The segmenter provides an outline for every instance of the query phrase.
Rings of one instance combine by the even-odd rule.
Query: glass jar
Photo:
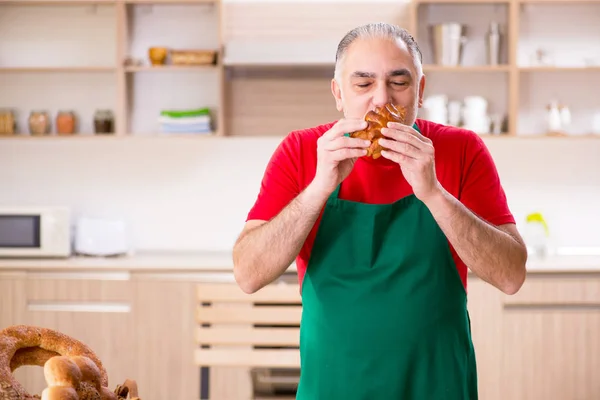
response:
[[[57,134],[62,135],[70,135],[75,133],[76,121],[76,117],[73,111],[58,111],[56,118],[56,130]]]
[[[14,135],[16,132],[16,118],[14,112],[10,110],[0,110],[0,135]]]
[[[41,136],[50,133],[50,119],[49,114],[45,111],[31,111],[28,122],[31,135],[36,136]]]
[[[109,134],[114,133],[114,117],[112,111],[108,110],[97,110],[94,115],[94,127],[95,133],[100,134]]]

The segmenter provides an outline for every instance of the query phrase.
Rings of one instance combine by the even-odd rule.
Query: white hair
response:
[[[353,29],[346,34],[339,43],[337,49],[334,76],[337,81],[340,82],[340,71],[342,62],[349,47],[355,40],[359,39],[376,38],[380,38],[396,40],[398,39],[405,43],[412,55],[416,65],[417,70],[421,70],[420,64],[422,63],[422,54],[417,43],[409,32],[405,29],[395,25],[386,23],[371,23],[365,25],[359,26]]]

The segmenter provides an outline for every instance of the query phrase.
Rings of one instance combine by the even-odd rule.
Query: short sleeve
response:
[[[467,145],[465,154],[466,158],[459,199],[464,205],[481,218],[496,226],[509,223],[515,223],[515,220],[509,208],[506,195],[501,183],[499,175],[491,154],[482,139],[476,135],[472,135],[473,139],[469,140]]]
[[[274,152],[269,161],[265,170],[261,183],[259,192],[255,202],[248,214],[247,220],[263,220],[267,221],[273,218],[299,194],[299,161],[300,147],[298,135],[294,131],[284,138]]]

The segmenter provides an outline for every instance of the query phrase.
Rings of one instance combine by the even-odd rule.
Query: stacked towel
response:
[[[161,112],[159,118],[160,129],[161,133],[170,133],[183,134],[188,133],[192,134],[197,133],[212,133],[212,126],[210,112],[208,108],[201,108],[203,109],[189,110],[166,110]]]

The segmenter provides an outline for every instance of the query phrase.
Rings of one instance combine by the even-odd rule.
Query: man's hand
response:
[[[398,163],[405,178],[411,186],[416,197],[426,203],[428,199],[432,198],[440,189],[440,185],[435,172],[435,157],[434,148],[430,139],[426,138],[413,128],[399,123],[390,122],[387,128],[383,128],[381,132],[386,138],[379,139],[379,143],[385,150],[381,151],[382,156],[395,162]]]
[[[363,120],[353,119],[341,119],[317,140],[317,164],[316,173],[313,183],[314,187],[325,193],[329,194],[333,192],[338,185],[349,175],[357,158],[367,154],[367,149],[370,145],[370,141],[361,139],[344,136],[345,134],[361,130],[367,128],[367,122]]]

